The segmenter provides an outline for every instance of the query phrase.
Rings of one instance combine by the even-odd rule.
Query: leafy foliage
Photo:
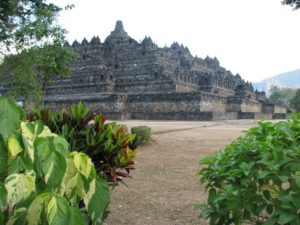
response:
[[[34,109],[32,114],[29,117],[30,121],[41,120],[52,130],[50,131],[63,135],[70,144],[71,151],[78,151],[83,152],[90,156],[96,167],[97,173],[106,180],[115,184],[119,181],[122,181],[122,177],[130,177],[129,172],[134,169],[135,169],[134,160],[137,150],[136,150],[138,143],[134,135],[128,134],[124,126],[116,124],[116,122],[106,123],[106,117],[100,114],[91,114],[89,108],[84,106],[81,102],[76,105],[71,106],[67,111],[63,109],[60,113],[53,112],[48,109]]]
[[[0,72],[1,78],[4,82],[4,87],[9,90],[4,94],[14,97],[23,97],[27,99],[31,95],[36,102],[40,102],[48,84],[58,75],[63,76],[70,74],[69,63],[77,57],[71,48],[64,47],[66,30],[62,29],[57,22],[57,17],[62,9],[55,5],[50,3],[46,3],[46,0],[15,0],[13,1],[2,1],[0,5],[0,26],[1,30],[0,41],[0,59],[4,59],[0,67]]]
[[[292,108],[293,108],[298,112],[300,112],[300,89],[297,89],[296,93],[292,99],[290,100],[290,104]]]
[[[290,103],[291,99],[295,96],[296,91],[295,89],[287,88],[281,88],[274,86],[273,86],[270,91],[270,97],[268,98],[268,102],[272,104],[275,104],[280,105],[286,107],[290,107]]]
[[[201,205],[202,209],[201,217],[209,218],[211,225],[248,224],[276,225],[280,224],[293,225],[300,224],[300,217],[298,213],[300,209],[300,168],[299,164],[300,158],[300,116],[298,113],[293,119],[286,122],[280,122],[273,124],[269,122],[260,121],[258,126],[250,129],[245,136],[241,137],[228,146],[223,150],[201,160],[201,164],[204,166],[200,171],[201,183],[205,183],[208,194],[208,198],[206,203]]]
[[[50,39],[56,41],[63,40],[66,31],[59,26],[56,22],[56,18],[57,18],[62,9],[54,4],[48,3],[44,0],[16,0],[12,1],[1,1],[0,8],[0,27],[1,33],[0,38],[1,48],[1,53],[9,52],[10,48],[17,50],[34,46],[41,45],[46,41]],[[67,6],[67,8],[72,8],[72,6]],[[6,50],[3,48],[6,47]]]
[[[294,8],[292,9],[296,9],[295,10],[300,8],[300,0],[283,0],[282,3],[282,4],[287,5],[289,5]]]
[[[137,140],[140,142],[142,142],[149,143],[151,139],[151,128],[146,126],[139,126],[135,127],[132,127],[131,129],[131,133],[136,135]]]
[[[6,99],[1,99],[0,104],[0,135],[2,135],[3,139],[6,141],[10,133],[11,133],[19,127],[19,120],[24,119],[25,115],[20,107],[15,104],[12,102]]]
[[[0,73],[2,73],[7,84],[8,90],[6,94],[12,97],[22,97],[26,99],[32,97],[35,102],[40,102],[46,91],[47,85],[53,81],[57,76],[66,76],[70,74],[71,70],[69,66],[70,62],[74,59],[75,55],[71,48],[64,48],[59,44],[48,44],[42,47],[33,47],[29,49],[22,50],[19,54],[11,55],[6,55],[4,62],[0,66]]]
[[[80,224],[101,224],[102,219],[109,202],[109,189],[107,183],[103,180],[97,177],[95,168],[89,157],[81,152],[69,152],[69,146],[66,140],[51,132],[41,121],[29,122],[25,122],[21,121],[23,112],[10,101],[0,98],[1,109],[8,112],[13,112],[14,117],[1,113],[0,124],[0,158],[1,162],[0,171],[0,224],[10,224],[15,225],[19,224],[40,225],[48,224],[51,225],[57,224],[61,225]],[[8,131],[3,124],[4,119],[9,126]]]

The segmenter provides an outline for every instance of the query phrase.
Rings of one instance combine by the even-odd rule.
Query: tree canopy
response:
[[[287,5],[289,5],[294,8],[292,9],[296,9],[295,10],[300,8],[300,0],[283,0],[282,3],[282,4]]]
[[[53,80],[58,75],[63,76],[70,73],[69,63],[75,58],[75,53],[69,48],[64,47],[66,30],[61,27],[57,22],[58,15],[63,9],[51,3],[47,3],[46,0],[12,0],[8,1],[0,0],[0,56],[2,59],[2,63],[0,66],[0,78],[6,82],[7,94],[16,97],[32,97],[36,100],[40,100],[46,88],[47,84]],[[68,6],[65,8],[70,8],[73,6]]]
[[[270,97],[268,98],[268,102],[274,104],[280,105],[286,107],[290,107],[290,103],[291,99],[295,96],[296,91],[295,89],[287,88],[280,88],[276,86],[273,86],[270,91]]]
[[[55,21],[62,9],[54,4],[49,4],[45,3],[45,0],[15,0],[7,1],[1,0],[0,7],[0,39],[2,54],[7,54],[12,50],[16,51],[21,50],[25,47],[27,48],[33,45],[43,45],[47,41],[59,42],[64,40],[65,30],[60,27]]]
[[[296,93],[292,99],[291,99],[290,103],[291,107],[297,111],[298,112],[300,112],[300,89],[297,89]]]

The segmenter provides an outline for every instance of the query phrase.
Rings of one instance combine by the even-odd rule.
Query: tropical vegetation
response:
[[[12,1],[1,1],[0,6],[0,28],[1,32],[0,37],[0,79],[6,81],[1,84],[3,89],[5,87],[7,91],[6,95],[14,97],[21,97],[27,100],[30,98],[36,102],[41,102],[44,94],[49,83],[58,76],[67,76],[71,73],[70,64],[76,57],[74,51],[70,48],[65,46],[65,40],[66,30],[61,27],[57,22],[58,15],[63,9],[45,0],[14,0]],[[72,6],[66,6],[66,10],[72,8]]]
[[[92,113],[89,108],[83,105],[81,101],[77,104],[71,106],[67,109],[63,109],[59,112],[54,112],[46,108],[42,109],[36,108],[33,111],[28,117],[29,121],[42,121],[49,127],[51,131],[60,135],[66,139],[70,144],[70,150],[83,152],[91,157],[96,169],[98,175],[112,184],[116,184],[120,181],[123,182],[123,177],[131,177],[129,174],[131,170],[135,169],[135,164],[134,160],[137,152],[138,141],[135,134],[131,134],[127,132],[125,126],[117,124],[116,122],[107,122],[107,117],[102,115],[103,114]]]
[[[300,225],[300,219],[299,213],[300,205],[300,114],[295,114],[291,120],[274,123],[270,122],[262,121],[255,127],[247,131],[245,135],[241,137],[220,151],[211,156],[205,158],[200,161],[202,168],[199,173],[202,184],[205,184],[208,195],[207,202],[199,206],[203,209],[199,217],[208,218],[211,225],[247,224],[264,225],[277,225],[281,224],[290,225]]]
[[[109,187],[106,181],[98,177],[92,160],[83,152],[70,151],[69,144],[63,137],[51,132],[49,128],[40,121],[29,122],[25,120],[25,114],[23,110],[10,100],[0,98],[0,224],[21,225],[25,224],[38,225],[59,225],[101,224],[107,207],[109,203]]]

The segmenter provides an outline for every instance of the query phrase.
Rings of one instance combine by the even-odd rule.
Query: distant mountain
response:
[[[267,94],[268,92],[272,86],[282,87],[293,88],[300,88],[300,69],[297,70],[293,71],[285,73],[284,73],[268,78],[265,79],[260,82],[254,83],[253,84],[254,89],[256,89],[260,91],[265,91]]]

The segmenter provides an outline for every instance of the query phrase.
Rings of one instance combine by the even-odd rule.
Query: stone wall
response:
[[[81,101],[90,108],[92,112],[101,112],[104,114],[110,115],[111,118],[122,118],[125,111],[126,105],[126,96],[114,93],[115,94],[102,94],[84,95],[80,94],[65,96],[49,96],[45,98],[45,105],[51,109],[56,111],[69,107],[74,104],[76,104]]]
[[[199,92],[184,92],[186,93],[169,92],[162,95],[159,93],[151,93],[137,94],[129,93],[125,95],[113,93],[109,94],[97,94],[86,96],[82,95],[62,96],[58,98],[51,97],[47,97],[45,101],[48,107],[57,110],[64,107],[68,107],[73,104],[79,99],[92,109],[92,111],[101,112],[108,115],[113,119],[138,119],[189,120],[217,120],[238,119],[238,112],[226,112],[226,97],[213,95],[197,91]],[[244,116],[240,116],[240,118],[247,118]]]
[[[262,103],[258,102],[246,101],[248,100],[243,100],[243,101],[241,105],[241,112],[251,112],[258,113],[262,112]]]
[[[176,82],[176,91],[179,92],[192,91],[196,91],[198,89],[196,85],[183,83],[181,82]]]
[[[221,96],[209,96],[205,93],[200,92],[184,93],[168,92],[163,95],[156,93],[134,94],[119,94],[115,93],[97,94],[86,96],[82,95],[78,95],[55,97],[48,97],[45,99],[45,103],[50,109],[58,110],[76,103],[80,100],[90,107],[92,111],[99,112],[109,116],[112,119],[139,119],[172,120],[221,120],[244,119],[284,119],[286,114],[272,111],[264,112],[252,112],[257,109],[257,105],[248,105],[249,112],[237,111],[228,111],[228,106],[226,103],[226,98]],[[240,104],[240,109],[243,107]]]
[[[287,113],[287,108],[281,106],[275,105],[274,108],[274,113],[285,114]]]
[[[175,113],[191,112],[195,113],[200,111],[200,105],[201,93],[183,93],[169,92],[162,95],[158,93],[134,94],[129,94],[127,99],[127,103],[132,114],[147,114],[152,113],[152,115],[157,114],[161,114],[161,115],[170,113],[174,112]]]
[[[226,112],[227,102],[227,101],[226,97],[223,97],[219,95],[210,94],[208,93],[202,92],[201,94],[200,111],[203,112],[207,111],[216,112]]]

